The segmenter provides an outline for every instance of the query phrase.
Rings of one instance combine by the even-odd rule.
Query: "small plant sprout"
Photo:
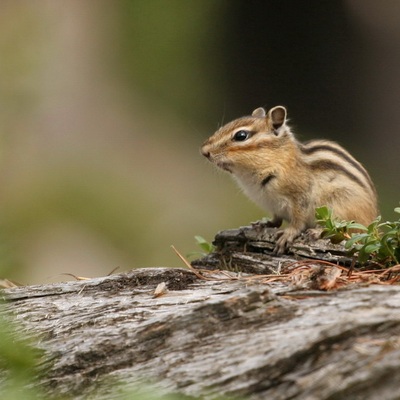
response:
[[[400,218],[395,221],[381,222],[381,216],[377,217],[370,225],[366,226],[350,221],[339,221],[334,218],[332,214],[332,210],[324,206],[316,209],[316,216],[318,224],[323,227],[322,237],[330,239],[332,243],[338,243],[345,241],[344,245],[351,255],[357,255],[358,260],[362,265],[368,262],[374,262],[384,267],[389,267],[400,263]],[[400,215],[400,207],[395,207],[394,212]]]
[[[201,236],[197,236],[199,235],[195,236],[195,240],[197,244],[202,250],[205,254],[207,254],[211,253],[215,250],[215,246],[211,243],[209,242]]]
[[[203,236],[196,235],[194,238],[196,242],[196,244],[200,247],[201,251],[193,252],[187,254],[188,259],[189,258],[198,257],[203,257],[215,251],[215,246],[202,237]]]

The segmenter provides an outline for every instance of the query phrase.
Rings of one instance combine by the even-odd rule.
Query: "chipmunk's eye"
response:
[[[238,130],[234,135],[232,140],[235,141],[244,141],[248,139],[250,135],[250,132],[245,130]]]

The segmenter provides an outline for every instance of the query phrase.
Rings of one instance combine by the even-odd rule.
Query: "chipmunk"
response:
[[[236,119],[217,130],[201,147],[201,153],[209,160],[222,169],[232,174],[247,196],[262,208],[273,215],[273,219],[267,223],[267,227],[280,227],[284,219],[288,223],[287,227],[277,232],[277,239],[274,253],[283,254],[296,237],[309,228],[315,227],[315,208],[325,205],[332,209],[335,217],[344,220],[353,220],[365,225],[370,223],[377,217],[377,196],[373,182],[364,167],[337,143],[324,140],[314,140],[304,143],[297,141],[286,122],[287,112],[284,106],[276,106],[267,112],[262,108],[258,108],[249,116]]]

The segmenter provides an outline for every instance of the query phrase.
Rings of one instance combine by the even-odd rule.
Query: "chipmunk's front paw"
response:
[[[278,255],[280,255],[286,253],[288,248],[293,242],[295,238],[299,235],[301,231],[299,229],[291,227],[287,227],[287,228],[278,232],[277,233],[275,237],[276,237],[276,244],[274,249],[274,253]]]

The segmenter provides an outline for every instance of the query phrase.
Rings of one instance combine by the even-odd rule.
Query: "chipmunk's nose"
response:
[[[202,149],[201,152],[202,155],[209,159],[210,157],[211,156],[209,151]]]
[[[203,145],[203,147],[201,149],[201,154],[205,157],[209,159],[210,159],[211,155],[209,150],[208,147],[209,146]]]

